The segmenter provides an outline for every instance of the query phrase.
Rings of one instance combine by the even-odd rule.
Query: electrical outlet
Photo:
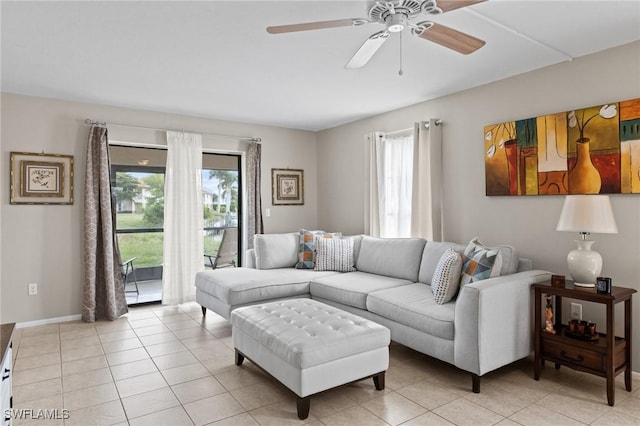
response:
[[[580,320],[582,320],[582,305],[577,303],[571,303],[571,319]]]
[[[270,217],[271,213],[269,208],[268,208],[266,209],[265,210],[265,215],[266,217]]]
[[[32,296],[33,295],[37,295],[38,290],[37,287],[37,283],[29,283],[28,286],[28,295]]]

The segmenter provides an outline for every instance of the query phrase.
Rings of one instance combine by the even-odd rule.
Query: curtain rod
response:
[[[112,125],[116,126],[150,130],[163,131],[170,131],[183,132],[183,130],[178,130],[158,128],[143,126],[125,124],[117,123],[112,123],[97,121],[88,118],[83,121],[87,125],[94,125],[103,126]],[[246,141],[251,142],[261,143],[261,138],[248,137],[244,137],[228,135],[208,133],[201,132],[202,135],[205,135],[217,137],[221,137],[233,139],[237,139]]]
[[[408,128],[395,131],[391,132],[385,132],[386,135],[390,135],[407,132],[412,131],[415,129],[412,127],[410,128]],[[436,119],[435,121],[435,125],[440,125],[442,124],[442,120],[440,119]],[[425,128],[428,129],[429,129],[429,121],[425,122]]]

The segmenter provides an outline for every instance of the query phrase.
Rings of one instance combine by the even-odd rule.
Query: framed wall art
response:
[[[66,205],[73,204],[73,156],[56,154],[11,152],[10,157],[11,162],[10,175],[10,204],[59,204]]]
[[[597,194],[640,194],[640,98],[600,105],[486,126],[484,130],[484,156],[486,179],[486,195],[516,195]]]
[[[272,205],[304,205],[304,172],[300,169],[272,169]]]

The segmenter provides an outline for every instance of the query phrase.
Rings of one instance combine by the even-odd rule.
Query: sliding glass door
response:
[[[161,149],[111,145],[110,150],[112,191],[116,208],[116,229],[122,262],[125,266],[125,288],[127,300],[130,305],[134,304],[160,302],[162,298],[162,287],[164,199],[164,184],[166,157],[166,150]],[[225,228],[241,228],[241,189],[240,155],[203,153],[202,189],[204,226],[203,233],[205,251],[201,260],[206,265],[204,254],[215,255]],[[241,249],[241,241],[238,241],[238,254]]]

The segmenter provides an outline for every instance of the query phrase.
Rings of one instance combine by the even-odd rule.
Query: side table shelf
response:
[[[15,327],[15,323],[0,324],[0,350],[1,356],[0,369],[1,373],[0,386],[0,406],[2,417],[1,426],[10,426],[12,421],[11,410],[13,408],[12,389],[12,338]]]
[[[556,369],[563,365],[576,370],[607,378],[607,397],[609,406],[613,406],[615,402],[615,378],[618,374],[625,373],[625,389],[631,392],[631,337],[631,299],[636,290],[622,287],[613,287],[611,294],[598,294],[594,288],[574,288],[572,281],[567,281],[564,287],[552,287],[549,282],[533,285],[535,292],[535,364],[534,379],[538,380],[545,361],[555,362]],[[594,341],[586,341],[567,336],[567,326],[562,323],[562,297],[599,303],[606,305],[606,333],[599,333],[599,339]],[[545,295],[555,296],[556,300],[555,325],[556,335],[544,331],[541,299]],[[624,302],[625,314],[624,337],[614,336],[614,312],[615,304]]]

